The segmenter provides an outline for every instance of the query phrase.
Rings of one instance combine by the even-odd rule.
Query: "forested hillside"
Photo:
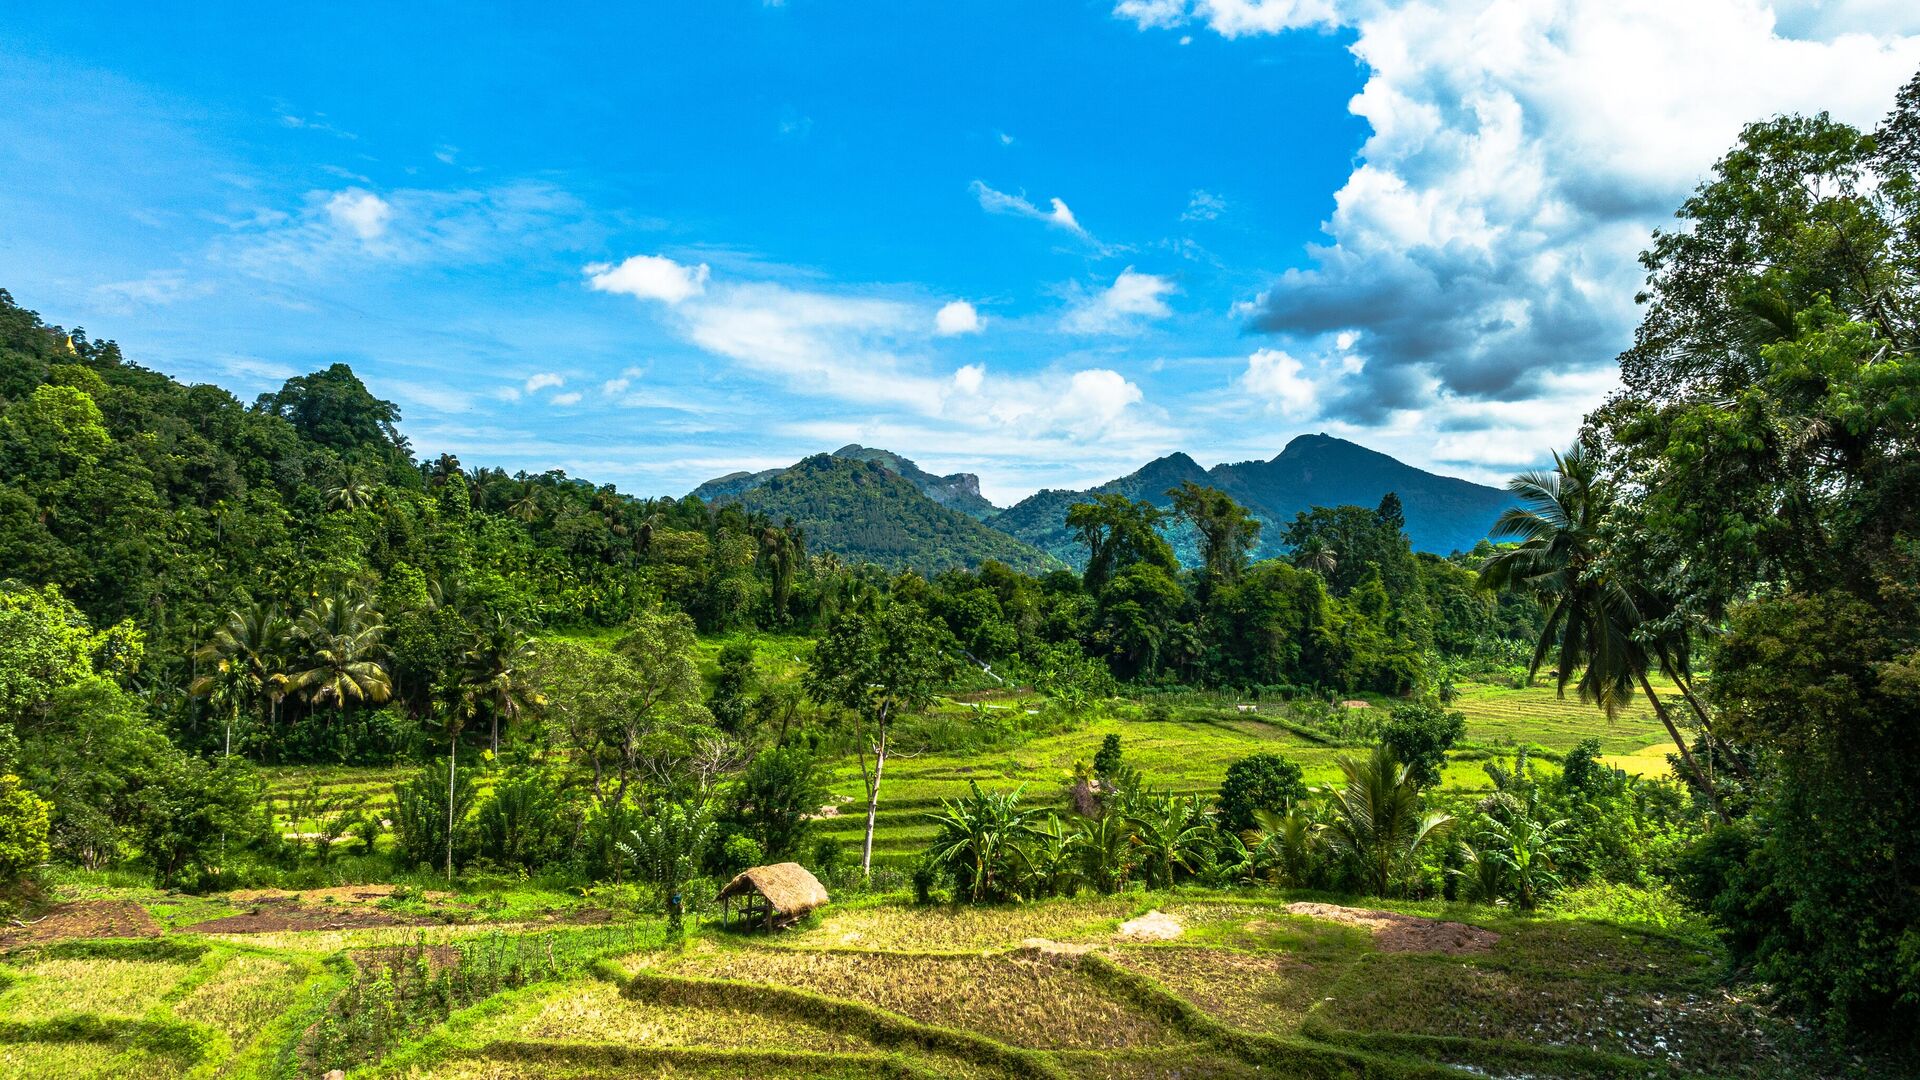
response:
[[[733,503],[770,520],[795,523],[815,550],[834,553],[847,562],[865,562],[892,569],[914,569],[926,573],[977,566],[992,559],[1025,571],[1040,571],[1060,564],[1045,554],[981,522],[964,508],[990,506],[973,491],[969,500],[957,477],[936,478],[915,468],[920,484],[897,470],[912,463],[893,455],[853,446],[831,455],[816,455],[779,472],[721,478],[696,489],[691,498],[707,494],[718,502]],[[921,485],[930,484],[947,499],[949,506],[929,496]]]

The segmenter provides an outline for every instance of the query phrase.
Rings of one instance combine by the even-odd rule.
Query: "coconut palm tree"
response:
[[[1308,539],[1295,551],[1293,561],[1296,566],[1316,573],[1323,579],[1330,579],[1339,565],[1339,556],[1332,546],[1323,538],[1315,536]]]
[[[349,468],[342,476],[339,483],[327,491],[327,507],[331,510],[353,510],[366,508],[374,505],[378,497],[378,485],[372,482],[358,468]]]
[[[302,613],[294,629],[309,651],[303,668],[289,676],[287,688],[303,694],[312,705],[344,708],[349,700],[371,704],[386,702],[392,694],[390,675],[378,658],[385,626],[369,599],[345,590],[320,598]]]
[[[464,685],[472,690],[477,703],[485,707],[491,715],[491,748],[497,755],[500,723],[503,717],[511,728],[525,712],[544,706],[545,700],[534,683],[535,641],[497,613],[492,622],[476,630],[473,642],[465,654]]]
[[[230,757],[233,717],[243,705],[257,706],[264,699],[276,706],[284,692],[287,678],[281,671],[289,630],[288,622],[278,608],[267,604],[254,604],[244,609],[234,608],[214,635],[196,651],[196,658],[211,663],[210,669],[193,680],[188,692],[201,697],[225,696],[228,707],[224,753]]]
[[[1331,849],[1349,860],[1375,895],[1387,895],[1425,844],[1445,834],[1454,819],[1442,812],[1425,812],[1419,786],[1409,766],[1398,761],[1389,749],[1380,746],[1366,759],[1343,755],[1336,760],[1346,780],[1340,787],[1326,789],[1328,818],[1323,835]]]
[[[1582,701],[1597,704],[1613,719],[1640,690],[1665,728],[1688,769],[1724,821],[1726,816],[1718,795],[1648,678],[1655,668],[1683,677],[1687,652],[1682,634],[1657,629],[1646,617],[1657,601],[1623,581],[1607,564],[1603,526],[1616,504],[1616,489],[1584,447],[1577,444],[1565,453],[1555,453],[1553,469],[1524,472],[1509,481],[1508,488],[1522,503],[1499,516],[1490,535],[1497,539],[1517,539],[1518,544],[1495,551],[1480,567],[1482,585],[1531,595],[1548,613],[1529,668],[1533,675],[1554,655],[1556,688],[1563,697],[1570,684]]]

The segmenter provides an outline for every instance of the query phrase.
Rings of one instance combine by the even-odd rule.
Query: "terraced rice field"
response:
[[[931,754],[893,757],[886,772],[876,826],[875,857],[879,864],[903,865],[924,849],[938,830],[926,818],[945,800],[964,796],[970,782],[1001,791],[1023,786],[1027,797],[1048,805],[1063,805],[1075,762],[1091,760],[1107,733],[1120,735],[1126,761],[1143,772],[1151,785],[1182,793],[1214,793],[1229,763],[1256,752],[1279,752],[1300,764],[1310,785],[1338,782],[1337,756],[1356,751],[1311,740],[1274,721],[1275,706],[1263,705],[1258,711],[1181,707],[1167,720],[1145,720],[1138,709],[1079,725],[1070,733],[1037,737],[1013,748],[977,755]],[[1664,750],[1633,756],[1664,738],[1664,730],[1643,701],[1609,721],[1603,711],[1541,685],[1521,690],[1470,683],[1452,706],[1466,715],[1468,727],[1463,750],[1444,770],[1442,788],[1473,793],[1491,789],[1481,761],[1486,750],[1501,752],[1523,743],[1561,754],[1588,737],[1599,738],[1607,753],[1632,756],[1617,762],[1638,775],[1664,775]],[[856,762],[848,759],[835,771],[830,816],[815,826],[820,834],[835,837],[856,853],[864,831],[864,790]],[[1034,707],[1028,699],[1012,698],[1004,702],[1014,708]],[[1384,714],[1390,701],[1372,705]]]

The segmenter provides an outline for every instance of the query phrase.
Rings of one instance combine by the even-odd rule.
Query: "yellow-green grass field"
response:
[[[1076,762],[1091,760],[1107,734],[1120,735],[1125,761],[1141,771],[1150,785],[1182,793],[1213,793],[1231,762],[1254,753],[1278,752],[1300,764],[1309,785],[1338,781],[1337,757],[1362,751],[1309,738],[1284,725],[1279,706],[1268,703],[1246,713],[1232,706],[1172,708],[1169,719],[1151,720],[1146,709],[1122,706],[1060,734],[1039,736],[1009,748],[974,754],[896,755],[884,773],[875,839],[875,862],[900,864],[924,848],[937,830],[927,818],[944,800],[964,796],[970,783],[1001,790],[1024,786],[1025,795],[1044,804],[1062,803]],[[1665,775],[1664,750],[1650,749],[1665,731],[1643,702],[1610,719],[1599,708],[1559,696],[1547,685],[1518,690],[1470,683],[1452,706],[1467,718],[1467,735],[1443,771],[1442,788],[1460,793],[1491,790],[1483,762],[1524,743],[1558,756],[1588,738],[1598,738],[1607,753],[1623,755],[1618,764],[1637,775]],[[864,834],[864,784],[856,762],[849,758],[834,771],[832,815],[817,823],[818,832],[857,846]],[[1039,708],[1039,699],[1010,693],[987,703],[1009,709]],[[1392,702],[1379,701],[1370,705],[1382,718]]]
[[[918,908],[894,898],[831,905],[786,934],[742,936],[699,924],[675,944],[649,919],[595,963],[460,1002],[425,1025],[396,1029],[378,1054],[342,1061],[316,1050],[326,1034],[361,1023],[342,995],[357,977],[364,991],[385,937],[372,932],[168,936],[159,940],[38,946],[0,959],[0,1076],[312,1078],[337,1065],[353,1076],[449,1080],[644,1077],[1231,1077],[1456,1080],[1485,1075],[1552,1079],[1839,1076],[1804,1054],[1790,1026],[1719,987],[1721,956],[1694,928],[1679,934],[1555,913],[1524,916],[1485,906],[1385,903],[1410,915],[1468,922],[1500,935],[1483,953],[1388,952],[1362,927],[1288,911],[1286,893],[1182,891],[1048,901],[998,909]],[[1139,941],[1120,934],[1121,923],[1151,910],[1169,914],[1184,929],[1173,940]],[[494,924],[506,934],[533,932],[529,925]],[[122,893],[153,904],[163,893]]]

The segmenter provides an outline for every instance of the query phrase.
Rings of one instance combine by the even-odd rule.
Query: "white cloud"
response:
[[[984,381],[985,369],[983,365],[969,364],[957,369],[953,378],[954,385],[961,393],[970,395],[978,393]]]
[[[536,393],[543,389],[561,387],[565,381],[561,375],[550,372],[542,372],[529,377],[524,384],[524,391],[528,394]]]
[[[1226,201],[1219,196],[1197,188],[1191,195],[1188,205],[1180,218],[1184,221],[1209,221],[1217,219],[1226,209]]]
[[[1496,418],[1466,405],[1547,401],[1552,394],[1590,394],[1590,374],[1610,369],[1639,316],[1632,299],[1643,278],[1636,256],[1748,122],[1782,112],[1827,112],[1856,125],[1876,124],[1920,61],[1919,21],[1913,4],[1767,3],[1757,0],[1448,0],[1398,6],[1367,0],[1128,0],[1114,14],[1148,28],[1201,24],[1228,38],[1306,28],[1348,29],[1368,80],[1349,108],[1372,128],[1307,267],[1283,273],[1257,301],[1238,309],[1297,352],[1344,331],[1364,372],[1321,411],[1362,424],[1399,424],[1401,415],[1444,415],[1449,423],[1493,425]],[[1551,410],[1576,415],[1599,399],[1585,396],[1577,403],[1550,402]]]
[[[607,380],[603,383],[600,390],[601,394],[610,397],[624,394],[631,385],[631,378],[624,376]]]
[[[392,215],[392,207],[378,195],[360,188],[350,188],[333,195],[326,204],[326,213],[336,225],[349,230],[363,242],[377,241],[385,234]]]
[[[709,265],[687,266],[665,256],[635,255],[618,264],[598,263],[588,265],[584,270],[589,280],[589,287],[597,291],[628,295],[642,300],[657,300],[670,305],[675,305],[704,292],[710,276]]]
[[[229,223],[230,233],[213,243],[209,257],[252,277],[278,283],[300,283],[332,273],[363,273],[370,265],[486,265],[521,256],[536,239],[542,250],[573,250],[600,242],[603,231],[589,210],[566,191],[545,183],[519,181],[481,189],[402,189],[376,194],[358,186],[307,192],[303,206],[292,212],[269,207],[250,208]]]
[[[215,286],[210,282],[190,278],[180,270],[152,271],[139,278],[95,286],[91,291],[96,302],[110,310],[125,313],[141,307],[160,307],[212,295]]]
[[[1320,391],[1312,378],[1307,377],[1302,362],[1283,349],[1262,349],[1251,354],[1241,384],[1247,392],[1265,401],[1270,408],[1290,418],[1307,418],[1315,413]]]
[[[1062,320],[1062,327],[1071,332],[1088,334],[1117,332],[1134,328],[1141,319],[1164,317],[1172,313],[1163,297],[1175,291],[1174,283],[1166,277],[1136,272],[1131,266],[1119,273],[1111,286],[1078,301]]]
[[[934,322],[936,335],[947,336],[976,333],[982,329],[982,321],[973,305],[965,301],[953,301],[944,305],[936,312]]]
[[[583,393],[576,391],[553,395],[549,400],[551,405],[559,407],[565,407],[578,404],[583,398]]]
[[[997,191],[978,179],[969,186],[981,208],[989,213],[1013,215],[1038,220],[1087,240],[1093,239],[1061,198],[1054,197],[1049,200],[1050,208],[1042,210],[1023,195],[1015,195]]]

